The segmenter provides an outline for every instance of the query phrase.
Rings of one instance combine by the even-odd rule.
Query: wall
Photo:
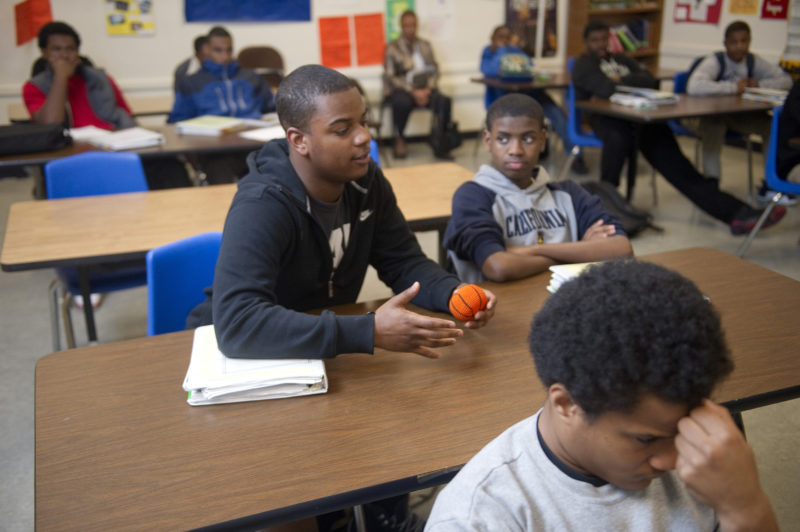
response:
[[[74,26],[82,38],[81,52],[113,75],[128,96],[170,96],[173,68],[192,53],[191,44],[195,36],[208,30],[210,24],[185,23],[183,15],[183,0],[158,0],[154,1],[156,34],[152,36],[107,36],[103,19],[105,2],[97,0],[51,0],[54,19],[67,21]],[[468,80],[478,74],[480,51],[488,42],[491,29],[504,21],[504,0],[449,0],[450,4],[457,7],[452,14],[454,32],[447,35],[432,35],[421,16],[419,35],[432,40],[442,72],[441,89],[454,97],[455,106],[454,113],[463,130],[477,128],[483,116],[483,87]],[[236,50],[248,45],[265,44],[273,45],[282,52],[288,71],[300,65],[319,61],[319,41],[316,21],[293,23],[224,23],[232,32]],[[20,0],[0,0],[0,45],[4,51],[4,59],[0,67],[0,123],[7,123],[7,103],[21,102],[20,90],[39,51],[35,41],[16,47],[13,20],[13,5]],[[385,9],[385,0],[312,0],[312,17],[381,12]],[[382,66],[376,65],[341,70],[359,79],[374,102],[380,96]],[[426,117],[424,113],[413,113],[410,134],[424,130]],[[417,9],[420,14],[442,0],[417,0]],[[561,65],[562,58],[553,58],[540,62],[544,67]],[[559,0],[563,21],[568,0]],[[562,21],[561,40],[565,33]]]
[[[695,57],[723,49],[723,36],[725,27],[732,21],[740,19],[748,23],[752,31],[751,51],[760,55],[769,61],[777,63],[785,47],[788,27],[786,20],[763,20],[756,16],[731,15],[728,11],[731,0],[723,0],[723,7],[718,26],[688,23],[674,24],[672,21],[676,0],[665,0],[664,7],[660,63],[660,67],[682,69],[688,68]]]

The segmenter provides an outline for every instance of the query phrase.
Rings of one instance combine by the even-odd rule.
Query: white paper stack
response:
[[[82,127],[69,129],[69,133],[74,141],[83,142],[87,142],[90,138],[107,135],[109,131],[91,125]]]
[[[774,106],[782,105],[788,95],[788,91],[784,90],[756,87],[749,87],[744,90],[741,96],[744,99],[755,101],[770,103]]]
[[[147,147],[160,145],[165,142],[164,136],[160,133],[142,128],[138,127],[133,127],[113,132],[104,132],[101,134],[90,136],[84,140],[89,143],[104,149],[113,150],[123,150],[143,148]]]
[[[208,115],[204,115],[194,118],[181,121],[175,123],[175,129],[179,134],[213,136],[219,136],[225,133],[241,129],[246,126],[244,119],[233,117]]]
[[[591,266],[600,263],[598,262],[589,262],[585,263],[580,263],[556,265],[549,267],[549,269],[552,273],[550,282],[546,289],[551,293],[555,293],[563,283],[578,276],[586,269]]]
[[[274,139],[285,137],[285,130],[279,125],[250,130],[239,133],[239,136],[247,139],[265,142]]]
[[[183,389],[189,392],[187,402],[191,405],[206,405],[294,397],[328,392],[328,385],[323,360],[289,359],[238,359],[228,358],[219,351],[213,325],[196,328],[189,367],[183,383]]]

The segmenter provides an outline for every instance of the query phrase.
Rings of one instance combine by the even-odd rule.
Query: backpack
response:
[[[715,56],[719,64],[719,73],[715,80],[715,81],[719,81],[723,78],[725,71],[725,52],[721,51],[716,51]],[[746,58],[747,74],[748,78],[752,78],[755,59],[753,54],[748,52]],[[700,56],[693,61],[688,71],[687,81],[690,78],[692,73],[706,56]]]
[[[501,55],[499,59],[499,65],[498,74],[501,80],[507,81],[522,80],[529,80],[533,79],[532,69],[532,62],[529,56],[523,53],[511,52],[506,52]]]
[[[71,144],[72,140],[63,124],[43,124],[21,123],[9,125],[0,126],[0,155],[10,155],[55,150]]]
[[[624,199],[613,185],[603,181],[596,182],[591,181],[582,184],[583,188],[593,195],[598,196],[601,200],[606,211],[613,216],[619,221],[629,238],[637,234],[646,228],[650,228],[661,232],[664,230],[652,223],[652,216],[647,212],[639,209],[633,206]]]

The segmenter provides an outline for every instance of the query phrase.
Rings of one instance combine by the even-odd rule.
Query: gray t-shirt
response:
[[[714,531],[718,526],[712,509],[693,498],[686,487],[673,471],[655,480],[644,490],[626,491],[607,483],[599,486],[566,474],[546,456],[537,436],[537,423],[540,412],[508,429],[473,457],[439,495],[434,505],[425,530],[432,532],[459,531],[584,531],[591,530],[614,531]]]

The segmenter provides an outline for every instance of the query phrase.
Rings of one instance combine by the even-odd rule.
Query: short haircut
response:
[[[493,38],[502,30],[508,30],[510,33],[510,27],[506,25],[499,25],[494,28],[492,32],[491,37]]]
[[[208,38],[215,37],[219,37],[232,38],[231,35],[227,29],[221,26],[212,27],[208,34]]]
[[[524,116],[532,119],[538,122],[543,129],[544,127],[544,113],[540,104],[529,95],[518,93],[511,93],[503,96],[494,101],[489,107],[487,111],[486,122],[485,126],[487,131],[491,131],[492,124],[499,118]]]
[[[710,394],[716,384],[734,368],[718,315],[711,304],[692,282],[679,274],[657,265],[632,259],[610,261],[591,268],[575,279],[563,284],[534,318],[528,342],[540,379],[548,387],[555,383],[562,383],[590,421],[609,411],[627,413],[635,409],[644,394],[651,394],[667,402],[694,407]]]
[[[730,23],[726,28],[724,34],[724,39],[727,40],[729,36],[733,33],[741,31],[746,31],[750,36],[751,30],[748,24],[742,20],[738,20]]]
[[[206,35],[201,35],[196,37],[193,44],[194,45],[194,49],[196,53],[200,53],[203,46],[209,42],[209,37]]]
[[[299,67],[282,80],[277,90],[276,99],[277,114],[282,127],[286,130],[290,127],[294,127],[307,133],[313,115],[316,110],[316,100],[318,96],[338,93],[357,88],[353,80],[337,71],[319,64],[312,64]]]
[[[588,38],[589,34],[598,31],[609,31],[609,26],[605,23],[598,21],[591,22],[584,28],[583,35],[584,40]]]
[[[409,16],[413,16],[415,18],[417,18],[415,11],[411,9],[406,9],[408,10],[403,11],[400,16],[399,19],[401,22],[405,17]]]
[[[81,41],[77,32],[69,25],[63,22],[57,21],[46,23],[41,29],[38,34],[38,47],[43,50],[48,46],[48,40],[51,35],[66,35],[72,37],[75,41],[78,48],[80,47]]]

